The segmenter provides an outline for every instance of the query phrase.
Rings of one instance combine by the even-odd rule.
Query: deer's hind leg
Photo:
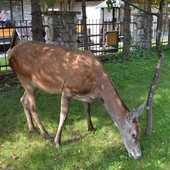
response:
[[[26,92],[23,93],[25,94],[21,97],[20,102],[22,103],[26,117],[28,125],[29,131],[30,132],[35,132],[35,128],[33,122],[31,113],[28,107],[27,106],[28,103],[27,98]]]
[[[86,113],[87,117],[88,131],[95,131],[95,129],[92,122],[91,117],[91,112],[90,103],[84,102],[83,103],[84,109]]]
[[[31,132],[33,131],[34,133],[35,130],[32,118],[33,118],[38,125],[39,128],[41,133],[45,139],[51,139],[50,135],[48,133],[45,129],[39,117],[36,112],[35,99],[35,91],[37,90],[33,89],[35,90],[26,89],[26,90],[22,98],[21,97],[21,102],[23,106],[26,116],[29,130]]]

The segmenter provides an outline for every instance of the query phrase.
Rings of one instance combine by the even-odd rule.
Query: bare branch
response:
[[[164,59],[164,55],[162,49],[160,40],[161,38],[162,26],[163,12],[163,8],[164,0],[161,0],[159,6],[159,11],[157,25],[157,31],[156,42],[156,46],[158,57],[157,64],[156,66],[154,75],[153,80],[151,84],[150,89],[148,94],[147,105],[147,122],[146,133],[147,135],[151,135],[152,129],[152,120],[153,115],[152,111],[153,101],[154,94],[158,85],[158,80],[159,82],[161,72]]]

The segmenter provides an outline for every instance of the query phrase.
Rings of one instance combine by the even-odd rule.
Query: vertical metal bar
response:
[[[12,26],[14,25],[13,22],[14,24],[13,15],[13,2],[12,1],[14,0],[10,0],[10,9],[11,21]]]
[[[24,9],[23,4],[23,0],[21,0],[21,8],[22,12],[21,10],[22,16],[22,21],[24,21]]]

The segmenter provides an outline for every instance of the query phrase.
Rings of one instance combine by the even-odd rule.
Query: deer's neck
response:
[[[129,112],[128,108],[126,106],[123,102],[121,98],[120,98],[116,89],[111,81],[107,79],[108,80],[105,80],[101,87],[101,96],[104,103],[104,105],[108,112],[111,117],[117,124],[118,126],[121,122],[121,120],[124,121],[124,119]]]

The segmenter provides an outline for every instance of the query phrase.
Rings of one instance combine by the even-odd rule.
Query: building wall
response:
[[[24,5],[24,20],[31,20],[32,16],[31,18],[31,5]]]
[[[103,1],[93,1],[91,2],[86,2],[86,8],[87,20],[98,19],[96,20],[101,19],[102,19],[102,10],[100,9],[98,9],[95,7]],[[31,5],[27,3],[28,4],[24,4],[24,19],[27,20],[31,20]],[[82,19],[82,8],[81,2],[77,2],[75,5],[74,9],[72,10],[76,11],[80,11],[81,13],[77,15],[78,19]],[[106,8],[105,11],[105,19],[110,20],[112,19],[112,12],[108,12]],[[55,6],[57,7],[55,8],[59,10],[59,6]]]

